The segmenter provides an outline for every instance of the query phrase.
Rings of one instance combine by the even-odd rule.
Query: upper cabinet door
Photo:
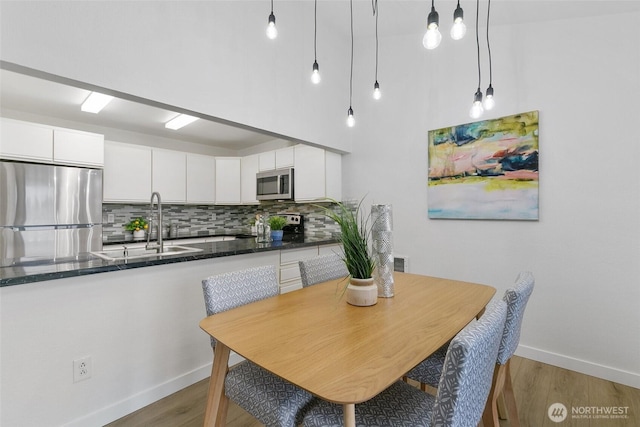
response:
[[[30,160],[38,162],[51,163],[53,160],[53,129],[47,126],[3,118],[0,122],[0,157],[8,159],[21,160]]]
[[[272,170],[276,169],[276,158],[275,151],[269,151],[267,152],[259,153],[259,171],[263,171]]]
[[[294,152],[295,156],[295,200],[299,202],[328,199],[340,200],[342,196],[341,191],[341,155],[336,153],[330,152],[314,147],[302,145],[297,145]]]
[[[53,157],[55,163],[59,163],[75,165],[82,165],[100,167],[104,167],[104,135],[72,130],[55,128],[53,133],[54,145]]]
[[[151,180],[152,176],[152,150],[148,147],[106,141],[104,153],[103,192],[103,198],[105,202],[120,202],[149,203],[152,190]]]
[[[186,202],[186,153],[177,151],[157,149],[152,149],[152,188],[154,192],[160,193],[162,202],[169,202],[182,203]]]
[[[211,156],[187,153],[186,157],[187,163],[186,171],[187,173],[187,181],[186,185],[187,195],[187,203],[198,204],[215,204],[215,157]]]
[[[259,155],[250,155],[242,158],[241,163],[241,200],[242,204],[258,204],[257,195],[256,175],[259,168]]]
[[[294,146],[288,147],[276,150],[275,153],[275,168],[278,169],[288,167],[294,167]]]
[[[241,158],[237,157],[216,157],[215,177],[216,199],[216,204],[241,204]]]

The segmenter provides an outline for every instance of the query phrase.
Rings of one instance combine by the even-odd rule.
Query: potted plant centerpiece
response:
[[[339,239],[343,248],[343,260],[350,275],[345,291],[347,303],[358,306],[369,306],[377,304],[377,287],[372,276],[375,266],[375,262],[373,258],[369,244],[370,235],[369,218],[364,216],[360,210],[363,199],[355,208],[351,209],[340,202],[334,201],[337,206],[337,212],[329,208],[323,207],[326,216],[334,220],[340,226],[340,235]]]
[[[283,228],[287,223],[286,217],[278,216],[272,216],[268,219],[271,232],[271,237],[273,241],[281,241],[283,236]]]
[[[133,239],[143,239],[148,228],[148,221],[141,217],[139,217],[132,220],[124,226],[127,231],[133,231]]]

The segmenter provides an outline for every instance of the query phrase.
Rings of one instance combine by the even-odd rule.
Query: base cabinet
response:
[[[299,261],[335,252],[339,253],[340,249],[340,245],[322,245],[297,249],[285,250],[280,252],[280,292],[284,293],[303,288],[299,266]]]

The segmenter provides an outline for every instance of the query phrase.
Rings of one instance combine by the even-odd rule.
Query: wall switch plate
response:
[[[107,223],[109,224],[113,224],[115,221],[115,215],[113,214],[108,214],[107,217]]]
[[[74,383],[85,380],[91,378],[92,372],[92,363],[91,358],[92,357],[88,356],[83,358],[74,360],[73,363],[73,379]]]

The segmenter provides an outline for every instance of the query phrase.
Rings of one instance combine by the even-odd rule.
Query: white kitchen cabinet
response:
[[[241,158],[237,157],[215,157],[215,184],[216,204],[241,204]]]
[[[4,118],[1,119],[0,126],[0,158],[16,160],[29,160],[40,162],[51,163],[53,160],[53,128],[46,126]]]
[[[149,203],[152,190],[152,149],[149,147],[106,141],[104,147],[103,198],[104,202],[114,202]]]
[[[302,283],[298,261],[318,257],[318,246],[314,246],[297,249],[293,249],[280,251],[280,276],[279,281],[282,294],[283,293],[295,290],[302,288]]]
[[[241,158],[241,200],[242,204],[258,204],[259,202],[256,196],[257,191],[256,182],[256,174],[259,168],[259,155],[251,155]]]
[[[268,152],[259,153],[259,171],[263,171],[274,170],[276,167],[276,162],[275,151],[266,151]]]
[[[275,168],[277,169],[289,167],[294,167],[294,146],[288,147],[276,150],[275,153]]]
[[[65,164],[98,167],[102,168],[104,165],[104,135],[60,128],[54,128],[53,133],[53,161],[57,164]]]
[[[186,191],[187,203],[198,204],[215,204],[215,157],[211,156],[188,153],[186,156]]]
[[[328,199],[340,200],[342,196],[341,189],[342,182],[341,177],[341,155],[318,148],[304,145],[295,145],[294,150],[295,176],[295,198],[296,202],[313,201]]]
[[[184,203],[186,200],[186,153],[178,151],[157,149],[152,149],[152,188],[153,192],[158,192],[161,196],[162,203]]]
[[[64,164],[94,167],[104,167],[104,135],[68,129],[4,118],[0,124],[0,157],[15,160],[24,160],[42,163]]]

